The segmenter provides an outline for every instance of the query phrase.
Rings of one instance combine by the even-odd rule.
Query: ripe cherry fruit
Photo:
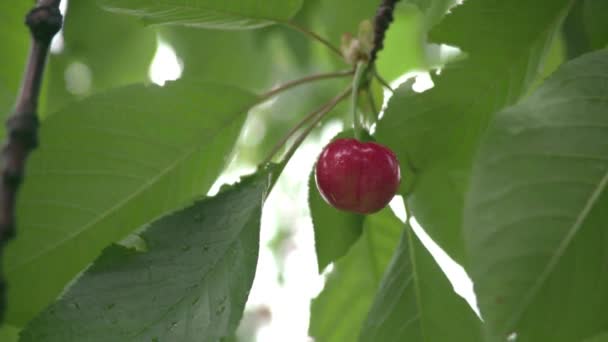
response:
[[[341,210],[364,214],[376,212],[385,207],[395,195],[400,183],[400,170],[398,161],[394,153],[386,147],[373,142],[363,142],[353,139],[337,139],[325,147],[316,164],[316,179],[317,187],[323,198],[331,205]]]

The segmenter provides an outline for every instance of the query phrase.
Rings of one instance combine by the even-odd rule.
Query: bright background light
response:
[[[175,51],[172,46],[158,37],[157,40],[157,50],[150,67],[149,74],[150,80],[154,83],[162,86],[167,81],[177,80],[181,77],[183,70],[183,63],[180,58],[176,55]]]

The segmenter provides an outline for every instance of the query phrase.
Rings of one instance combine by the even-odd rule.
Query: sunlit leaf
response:
[[[358,327],[362,324],[371,306],[375,293],[378,288],[384,271],[398,242],[400,233],[403,229],[403,223],[398,220],[390,210],[388,207],[377,214],[366,216],[362,235],[346,254],[335,263],[334,270],[330,273],[322,293],[312,301],[309,334],[318,341],[331,342],[356,341],[359,331]]]
[[[303,0],[250,0],[228,1],[200,0],[169,0],[160,2],[152,0],[100,0],[101,5],[107,10],[137,16],[152,24],[174,24],[215,29],[249,29],[263,27],[279,21],[286,21],[296,14],[302,4]]]
[[[608,134],[608,75],[604,72],[608,67],[608,49],[587,54],[564,65],[533,94],[520,103],[499,113],[490,126],[475,161],[464,219],[471,275],[473,279],[481,310],[491,337],[499,339],[514,331],[519,335],[517,341],[575,341],[600,332],[608,327],[608,279],[608,235],[605,230],[608,223]]]
[[[241,317],[255,273],[259,246],[259,231],[262,205],[272,182],[272,169],[263,171],[222,192],[218,196],[200,200],[189,206],[151,223],[141,235],[147,246],[145,253],[116,245],[106,248],[101,255],[75,282],[60,299],[31,321],[21,334],[21,341],[128,341],[215,341],[234,332]]]
[[[435,341],[464,341],[471,342],[480,341],[481,323],[464,299],[455,294],[450,283],[431,255],[414,234],[410,227],[406,227],[400,242],[386,271],[376,297],[362,329],[359,341],[364,342],[418,341],[422,342]]]
[[[27,179],[20,194],[18,209],[19,232],[6,251],[4,263],[9,283],[9,297],[8,320],[17,324],[24,323],[57,296],[67,281],[84,268],[105,247],[162,214],[185,204],[194,197],[205,194],[226,162],[244,120],[246,111],[257,99],[252,94],[232,87],[177,81],[164,87],[135,85],[116,89],[70,105],[48,117],[41,129],[41,146],[33,154],[28,164]]]
[[[459,261],[463,260],[464,250],[461,224],[464,195],[469,177],[472,157],[479,139],[493,113],[519,99],[536,78],[546,52],[572,0],[547,0],[537,1],[519,0],[502,2],[477,0],[469,0],[454,8],[431,33],[431,41],[460,47],[469,57],[461,62],[452,64],[443,70],[440,75],[432,75],[435,87],[422,94],[416,94],[403,87],[395,94],[388,106],[384,119],[379,122],[376,137],[380,143],[386,144],[395,151],[402,165],[407,162],[416,174],[403,176],[413,178],[414,188],[403,189],[402,194],[406,196],[414,214],[425,229],[451,256]]]

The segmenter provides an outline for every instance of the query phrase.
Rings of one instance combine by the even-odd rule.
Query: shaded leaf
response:
[[[342,258],[335,263],[335,268],[330,274],[320,295],[312,301],[309,334],[318,341],[331,342],[355,341],[358,334],[358,327],[362,324],[370,307],[381,280],[382,275],[398,242],[400,233],[403,229],[403,223],[396,218],[389,208],[385,208],[381,212],[365,217],[363,233],[359,239]]]
[[[592,50],[590,40],[587,34],[585,18],[585,9],[587,0],[580,1],[576,1],[569,12],[564,22],[562,30],[568,59],[572,59],[577,57]]]
[[[160,2],[151,0],[101,0],[102,7],[110,11],[137,16],[152,24],[175,24],[213,29],[251,29],[266,26],[278,21],[286,21],[296,14],[302,5],[303,0],[251,0],[229,1],[199,0],[169,0]]]
[[[216,341],[234,331],[241,317],[255,273],[259,246],[259,231],[262,205],[273,180],[270,168],[261,172],[222,192],[215,197],[202,199],[187,207],[151,223],[141,235],[149,248],[142,253],[116,245],[106,248],[101,255],[76,281],[62,297],[30,322],[21,334],[21,341],[134,341]]]
[[[454,9],[431,33],[431,40],[459,47],[468,55],[468,59],[451,65],[432,78],[436,87],[422,94],[416,94],[403,87],[392,97],[383,119],[379,122],[376,137],[380,143],[387,145],[395,151],[402,165],[406,162],[416,170],[413,189],[402,189],[402,193],[408,200],[411,210],[432,238],[454,258],[458,261],[463,261],[464,250],[461,224],[464,195],[469,177],[472,157],[479,139],[493,113],[501,108],[518,100],[535,79],[552,39],[572,1],[568,0],[549,0],[535,1],[519,0],[506,2],[470,0]]]
[[[465,341],[469,342],[480,341],[481,323],[464,299],[455,294],[450,283],[431,255],[421,243],[408,225],[402,236],[401,240],[385,273],[373,304],[361,331],[359,341],[381,341],[385,342],[398,341]]]
[[[120,88],[74,103],[49,117],[41,128],[41,146],[33,153],[28,165],[27,179],[20,194],[18,206],[19,234],[6,249],[5,270],[10,284],[8,318],[11,323],[23,324],[56,297],[67,281],[94,259],[103,248],[162,214],[185,204],[194,197],[205,194],[225,164],[245,117],[245,112],[257,100],[253,94],[231,87],[177,81],[164,87],[135,85]]]
[[[605,228],[608,223],[608,138],[608,75],[604,72],[608,67],[608,49],[585,55],[564,65],[533,94],[520,103],[499,113],[490,126],[476,158],[464,218],[470,269],[481,309],[490,337],[499,340],[511,332],[517,332],[519,341],[576,341],[606,329],[608,324],[608,235]]]
[[[601,0],[586,0],[584,3],[584,14],[586,30],[590,44],[593,49],[601,49],[608,46],[608,26],[606,23],[608,19],[608,2]]]

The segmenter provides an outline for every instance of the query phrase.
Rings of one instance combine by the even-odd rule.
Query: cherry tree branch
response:
[[[32,38],[32,42],[21,87],[13,113],[6,122],[7,132],[7,140],[1,152],[0,213],[0,269],[2,265],[2,253],[7,243],[15,234],[15,206],[18,189],[23,179],[26,161],[30,152],[37,147],[38,141],[37,134],[39,122],[37,112],[38,102],[48,50],[53,36],[60,30],[63,18],[59,10],[60,0],[38,0],[37,5],[25,16],[25,24],[29,27]],[[2,322],[6,306],[6,284],[0,272],[0,322]]]
[[[382,2],[378,8],[376,15],[374,19],[374,35],[373,48],[370,54],[370,64],[374,63],[377,57],[378,52],[382,50],[384,42],[385,34],[393,20],[393,14],[396,4],[400,0],[382,0]]]

